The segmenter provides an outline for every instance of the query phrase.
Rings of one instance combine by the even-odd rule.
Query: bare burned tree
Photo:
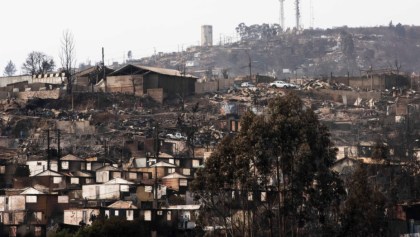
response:
[[[69,30],[65,30],[63,33],[61,41],[61,46],[60,59],[62,67],[63,72],[64,72],[67,84],[67,94],[71,94],[73,88],[74,76],[74,70],[73,70],[76,66],[75,51],[75,47],[74,38],[72,32]]]

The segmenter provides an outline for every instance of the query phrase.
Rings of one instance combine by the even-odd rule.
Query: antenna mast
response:
[[[315,22],[314,11],[313,0],[310,0],[310,28],[314,28],[314,20]]]
[[[300,1],[298,0],[295,1],[296,13],[296,30],[300,30],[300,5],[299,7]]]

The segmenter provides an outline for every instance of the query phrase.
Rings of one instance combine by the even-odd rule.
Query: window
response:
[[[173,164],[175,163],[175,160],[174,159],[170,159],[169,158],[168,163]]]
[[[71,178],[71,184],[79,184],[79,178]]]
[[[67,196],[58,196],[58,203],[68,203],[69,201],[69,197]]]
[[[123,192],[129,192],[129,185],[121,185],[120,187],[120,191]]]
[[[115,210],[114,213],[115,216],[119,216],[119,210]]]
[[[145,210],[144,213],[144,220],[147,221],[151,221],[151,211],[149,210]]]
[[[188,181],[185,179],[180,179],[180,184],[178,185],[183,186],[187,186],[188,185]]]
[[[198,168],[200,165],[200,161],[198,160],[193,160],[193,164],[192,164],[194,168]]]
[[[34,216],[37,221],[42,221],[43,219],[43,213],[41,212],[34,212]]]
[[[168,168],[168,174],[174,173],[175,172],[175,168]]]
[[[162,210],[158,210],[160,211],[157,211],[157,215],[162,216],[163,215],[163,211]]]
[[[40,226],[36,226],[35,229],[35,237],[39,237],[42,236],[42,228]]]
[[[105,210],[105,218],[109,218],[109,210]]]
[[[167,221],[171,221],[171,211],[168,211],[166,217]]]
[[[252,201],[253,199],[253,193],[252,192],[248,192],[248,201]]]
[[[92,168],[92,164],[91,163],[87,163],[86,170],[91,170]]]
[[[29,196],[26,196],[26,203],[37,203],[37,196],[31,196],[33,195]]]
[[[133,220],[134,218],[133,214],[133,210],[127,210],[126,213],[127,220]]]
[[[12,237],[16,237],[17,235],[16,236],[17,232],[17,226],[10,226],[9,229],[9,236]]]
[[[82,219],[84,223],[87,223],[87,212],[88,211],[84,210],[82,212]]]
[[[145,186],[145,192],[151,193],[153,189],[152,186]]]
[[[5,172],[5,166],[0,166],[0,174],[4,174]]]
[[[183,175],[187,175],[187,176],[191,175],[190,169],[183,169]]]
[[[121,172],[113,172],[112,175],[113,178],[121,178]]]
[[[144,142],[140,142],[139,140],[137,147],[139,151],[144,150]]]
[[[53,177],[53,183],[56,184],[61,183],[62,182],[62,178],[60,177]]]
[[[129,175],[129,179],[135,180],[136,178],[137,180],[137,173],[133,172],[130,172]]]
[[[265,202],[267,197],[267,193],[265,192],[261,192],[261,201],[264,202]]]
[[[62,161],[61,164],[62,167],[61,168],[65,170],[69,169],[69,162],[67,161]]]
[[[150,179],[150,177],[149,173],[143,173],[143,180]]]

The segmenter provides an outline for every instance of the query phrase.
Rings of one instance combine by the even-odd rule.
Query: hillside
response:
[[[190,47],[185,51],[177,53],[160,53],[156,55],[138,60],[132,62],[177,69],[205,77],[249,75],[249,65],[251,60],[251,74],[270,75],[281,78],[300,76],[316,77],[334,75],[360,75],[360,70],[390,68],[410,73],[420,71],[420,26],[404,26],[400,24],[395,25],[368,28],[353,28],[343,27],[331,29],[315,29],[299,32],[293,31],[279,32],[277,25],[257,25],[247,26],[241,23],[236,29],[241,38],[238,42],[217,45],[210,47]]]

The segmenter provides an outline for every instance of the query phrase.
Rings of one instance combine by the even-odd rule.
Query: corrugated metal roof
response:
[[[94,175],[90,173],[81,171],[74,171],[76,172],[72,172],[71,175],[75,177],[94,177]]]
[[[165,162],[161,162],[163,161],[159,162],[155,164],[151,165],[151,167],[156,167],[154,166],[159,167],[176,167],[176,165]]]
[[[88,162],[93,162],[98,160],[98,158],[96,157],[91,157],[84,159]]]
[[[103,184],[127,184],[131,185],[129,184],[134,184],[134,183],[121,178],[117,178],[113,179]]]
[[[65,156],[59,159],[62,161],[84,161],[84,160],[71,154],[69,154]]]
[[[47,171],[44,171],[35,175],[32,176],[51,176],[58,177],[62,177],[63,175],[54,171],[49,170],[45,170]]]
[[[135,64],[129,64],[117,70],[110,74],[110,76],[117,75],[123,71],[130,67],[134,67],[140,70],[148,71],[153,72],[160,74],[165,75],[180,77],[193,78],[198,79],[195,76],[187,74],[183,75],[180,71],[172,69],[162,68],[146,66]]]
[[[26,189],[24,189],[26,190],[22,192],[19,194],[26,195],[39,195],[44,194],[44,193],[34,188],[30,187]]]

